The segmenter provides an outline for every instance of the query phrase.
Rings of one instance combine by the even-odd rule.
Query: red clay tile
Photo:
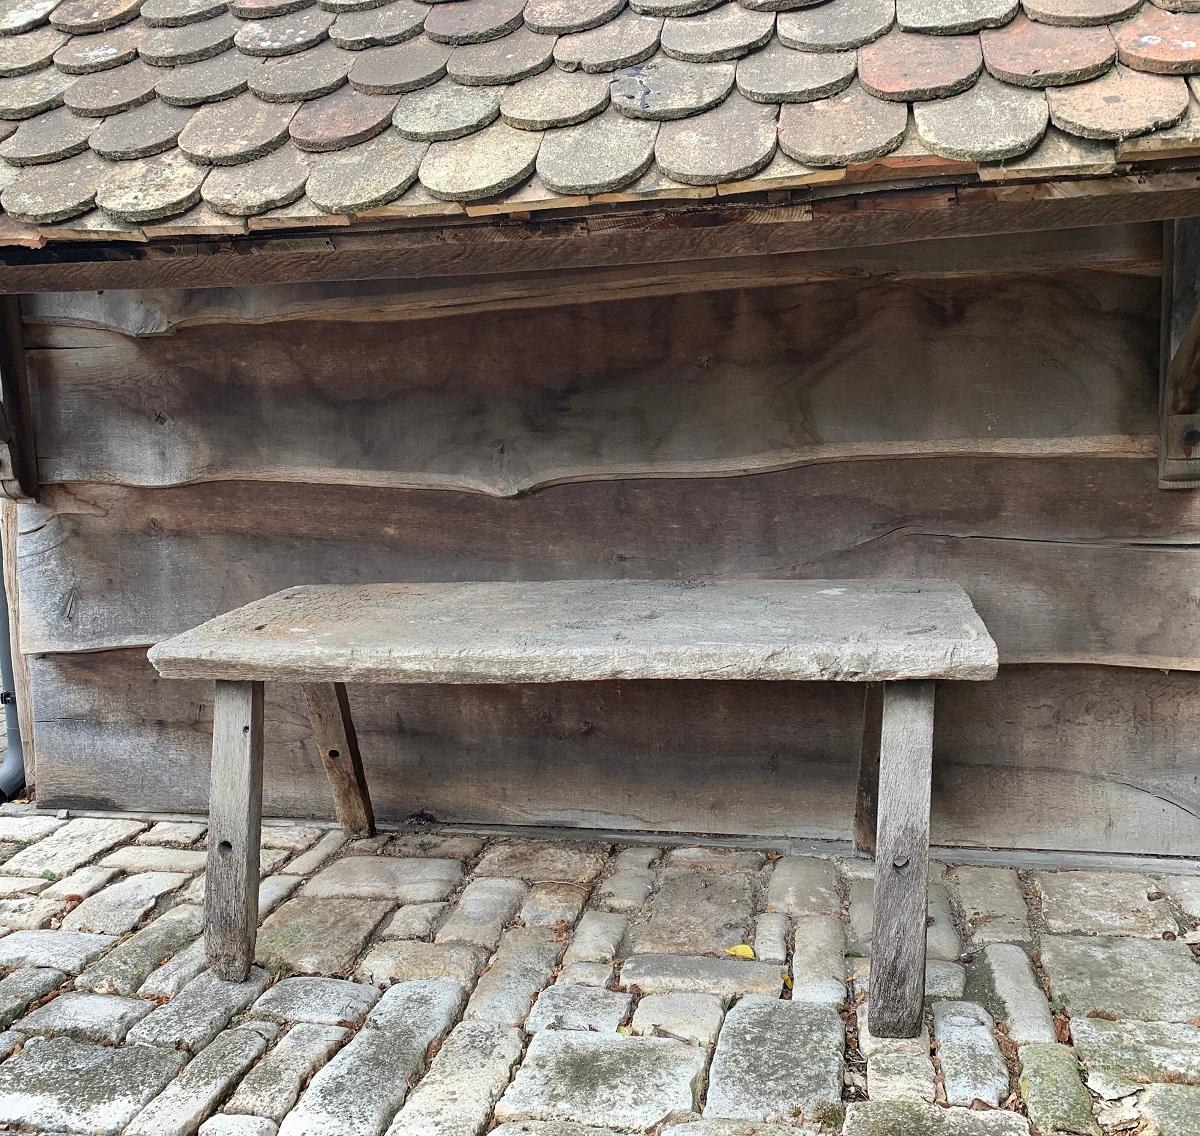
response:
[[[289,130],[294,142],[303,150],[318,152],[340,150],[373,137],[388,127],[399,96],[392,94],[372,95],[350,88],[343,89],[303,105],[292,120]]]
[[[1132,19],[1116,25],[1112,28],[1121,62],[1137,70],[1165,74],[1200,73],[1200,14],[1172,13],[1151,5],[1146,7]]]
[[[1082,26],[1103,24],[1126,17],[1140,8],[1142,0],[1022,0],[1025,11],[1032,18],[1040,22],[1063,26]]]
[[[1082,81],[1104,73],[1111,65],[1116,55],[1116,45],[1107,27],[1068,28],[1038,23],[1021,14],[1007,27],[983,31],[980,36],[985,64],[990,73],[1005,82],[1028,87],[1058,86]]]
[[[903,139],[907,127],[908,113],[906,106],[877,98],[855,82],[844,91],[828,98],[811,102],[789,104],[781,107],[778,131],[780,148],[790,157],[807,165],[822,167],[839,166],[884,155],[897,147]]]
[[[1100,139],[1121,139],[1136,136],[1179,121],[1188,108],[1189,94],[1186,81],[1180,77],[1148,74],[1128,69],[1119,64],[1100,77],[1074,86],[1048,89],[1047,96],[1052,121],[1064,131],[1084,137]]]
[[[916,101],[947,96],[963,91],[973,84],[982,67],[982,55],[978,36],[934,36],[895,30],[859,50],[859,78],[864,88],[875,96],[894,101]]]
[[[434,41],[455,44],[477,43],[499,38],[522,24],[525,0],[454,0],[435,6],[425,19],[424,28],[426,34]]]
[[[64,0],[51,12],[50,21],[55,27],[72,34],[83,34],[107,30],[133,20],[137,16],[142,0]]]

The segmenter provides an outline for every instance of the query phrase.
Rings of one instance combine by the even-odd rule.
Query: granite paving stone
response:
[[[778,130],[779,147],[790,157],[809,166],[824,167],[860,162],[889,153],[903,141],[909,115],[903,105],[877,98],[856,81],[836,95],[807,103],[790,103],[781,107]]]
[[[187,877],[179,873],[145,872],[129,876],[109,885],[86,899],[64,917],[61,928],[68,931],[88,931],[119,936],[133,929],[154,907],[163,896],[178,889],[187,882]]]
[[[788,944],[792,924],[787,916],[779,912],[767,912],[756,916],[753,944],[755,958],[759,961],[783,965],[788,961]]]
[[[314,872],[323,865],[347,843],[348,837],[338,829],[326,833],[309,849],[292,860],[288,866],[288,875],[304,876]]]
[[[75,1136],[116,1136],[144,1105],[166,1087],[188,1059],[186,1053],[147,1046],[116,1047],[78,1042],[65,1037],[28,1043],[19,1054],[0,1065],[0,1123],[34,1127],[46,1133],[69,1133]]]
[[[428,1049],[449,1031],[462,1005],[463,989],[458,983],[437,978],[399,982],[384,994],[356,1035],[313,1077],[298,1102],[281,1123],[280,1136],[377,1136],[398,1112],[425,1063]]]
[[[695,62],[708,62],[738,58],[765,45],[774,34],[775,12],[755,11],[738,4],[723,4],[703,14],[683,18],[673,17],[666,20],[660,35],[661,49],[665,54],[677,59]]]
[[[446,899],[458,884],[462,874],[462,867],[458,860],[446,858],[418,858],[364,857],[345,857],[320,871],[302,887],[301,898],[334,898],[346,896],[386,900],[403,904],[433,902]]]
[[[962,997],[966,983],[966,968],[961,964],[940,960],[926,959],[925,998],[958,999]],[[869,993],[869,958],[847,959],[848,969],[857,994]]]
[[[1051,936],[1043,937],[1041,952],[1042,965],[1049,979],[1052,997],[1064,1004],[1072,1019],[1098,1011],[1124,1018],[1152,1021],[1191,1021],[1200,1002],[1200,972],[1187,946],[1178,941],[1157,941],[1128,937]]]
[[[1140,1136],[1189,1136],[1197,1131],[1200,1124],[1200,1087],[1194,1085],[1172,1084],[1156,1084],[1147,1089],[1141,1100],[1141,1111],[1145,1121]]]
[[[65,876],[123,841],[130,839],[147,827],[141,822],[118,819],[75,818],[40,841],[23,849],[0,866],[0,874],[21,876],[44,876],[47,872],[58,878]]]
[[[1165,931],[1178,932],[1178,927],[1165,900],[1165,893],[1148,877],[1125,873],[1072,871],[1053,873],[1038,873],[1033,880],[1041,899],[1043,916],[1048,930],[1056,934],[1082,933],[1101,935],[1134,935],[1160,939]]]
[[[390,903],[381,899],[319,897],[303,894],[286,902],[265,921],[258,934],[256,957],[262,965],[273,968],[281,966],[300,974],[342,975],[349,972],[368,939],[390,911]]]
[[[425,939],[431,936],[442,915],[448,910],[449,904],[443,902],[407,905],[400,908],[380,929],[378,933],[381,938],[406,939]]]
[[[972,945],[979,947],[992,943],[1029,943],[1032,939],[1025,900],[1015,871],[1006,868],[971,866],[955,867],[950,877],[953,893],[962,910],[965,925]]]
[[[168,1087],[139,1113],[125,1130],[124,1136],[190,1136],[213,1111],[228,1091],[267,1048],[267,1041],[252,1029],[236,1028],[224,1031],[195,1057]]]
[[[1004,1110],[978,1111],[957,1107],[946,1108],[921,1102],[889,1102],[859,1101],[848,1104],[842,1136],[958,1136],[1030,1136],[1029,1121],[1018,1114]]]
[[[205,944],[201,936],[177,950],[168,960],[152,970],[138,988],[137,993],[143,998],[170,998],[177,994],[205,968]]]
[[[1161,881],[1161,885],[1189,919],[1200,921],[1200,876],[1169,876]]]
[[[106,935],[58,930],[27,930],[15,932],[0,938],[0,967],[29,967],[52,968],[74,976],[115,943],[115,938]]]
[[[329,31],[330,39],[340,47],[355,51],[375,46],[395,45],[420,36],[431,6],[414,0],[393,0],[381,6],[374,3],[368,10],[342,10]]]
[[[205,1121],[198,1130],[198,1136],[276,1136],[279,1128],[274,1121],[265,1118],[250,1116],[234,1116],[218,1114]]]
[[[1003,1008],[1005,1016],[1005,1031],[1010,1039],[1019,1045],[1030,1043],[1051,1043],[1057,1040],[1053,1020],[1048,1002],[1028,956],[1020,946],[1007,943],[997,943],[987,946],[984,952],[984,960],[997,997]]]
[[[524,1023],[524,1028],[529,1034],[544,1029],[569,1029],[614,1032],[627,1019],[632,1003],[632,995],[579,984],[555,984],[542,991]]]
[[[207,832],[207,824],[203,822],[158,821],[135,839],[134,843],[184,848],[195,847]]]
[[[55,817],[40,815],[16,815],[14,816],[0,816],[0,841],[27,845],[41,840],[62,828],[69,822]],[[48,33],[57,37],[60,43],[63,37],[58,33],[44,28],[32,34],[40,40]],[[6,43],[11,45],[11,41],[0,41],[0,60],[4,60],[3,49]]]
[[[932,1061],[927,1054],[895,1053],[883,1052],[867,1059],[866,1073],[868,1094],[872,1101],[934,1101],[936,1092],[935,1071]]]
[[[639,999],[631,1022],[630,1031],[633,1035],[667,1037],[709,1049],[715,1044],[725,1014],[725,998],[715,994],[695,993],[669,993],[665,994],[649,994]]]
[[[369,950],[357,967],[356,977],[362,981],[373,983],[400,982],[425,978],[444,978],[453,980],[468,988],[482,969],[487,959],[487,952],[472,946],[461,944],[435,944],[409,940],[393,940],[378,943]]]
[[[1080,1080],[1075,1052],[1069,1045],[1036,1043],[1022,1046],[1019,1052],[1022,1070],[1019,1080],[1019,1089],[1033,1128],[1044,1136],[1101,1136],[1100,1129],[1093,1116],[1091,1096]]]
[[[30,1004],[44,997],[67,979],[65,972],[51,967],[31,966],[22,966],[0,979],[0,1029],[7,1030],[17,1018],[22,1015]]]
[[[84,992],[69,991],[60,994],[13,1023],[13,1030],[25,1035],[66,1036],[79,1041],[103,1042],[117,1044],[123,1041],[130,1028],[154,1009],[153,1004],[139,999]]]
[[[1034,21],[1020,14],[1004,27],[987,30],[981,34],[981,44],[986,68],[996,78],[1015,85],[1040,88],[1065,85],[1096,77],[1109,69],[1116,55],[1116,44],[1107,27],[1067,28]]]
[[[837,1004],[846,998],[845,927],[841,920],[832,915],[815,915],[796,918],[791,971],[792,983],[792,997],[794,1001]]]
[[[798,49],[817,52],[853,50],[878,38],[892,27],[895,19],[895,0],[839,0],[834,4],[815,7],[804,6],[795,11],[781,11],[777,18],[777,34],[780,42]]]
[[[39,877],[0,877],[0,897],[7,898],[30,896],[35,895],[45,890],[49,885],[49,881]]]
[[[760,103],[808,102],[828,97],[846,88],[853,80],[856,70],[856,57],[853,52],[821,53],[794,50],[777,41],[738,62],[735,78],[738,88],[744,96]],[[803,867],[784,870],[803,872]]]
[[[478,856],[484,847],[485,841],[480,837],[465,833],[431,830],[401,831],[393,835],[386,846],[386,854],[396,856],[412,856],[426,858],[451,858],[463,861],[471,860]]]
[[[933,1027],[947,1100],[950,1105],[970,1106],[976,1099],[995,1107],[1009,1094],[1009,1079],[1007,1067],[993,1033],[993,1023],[989,1013],[976,1003],[961,1001],[938,1001],[933,1004]]]
[[[212,971],[204,971],[187,984],[173,1000],[161,1006],[131,1029],[127,1041],[168,1048],[181,1048],[195,1054],[215,1038],[235,1014],[249,1006],[266,987],[270,977],[262,969],[253,967],[246,982],[234,983],[220,979]]]
[[[730,958],[709,958],[690,956],[641,954],[632,956],[620,968],[620,985],[624,990],[636,988],[643,994],[674,993],[714,993],[728,998],[753,993],[778,997],[783,988],[783,972],[779,966]]]
[[[536,995],[548,985],[563,952],[563,944],[552,930],[543,928],[514,928],[505,932],[486,970],[479,979],[465,1011],[465,1017],[508,1026],[523,1025]]]
[[[634,65],[650,58],[657,50],[663,21],[662,17],[645,15],[628,8],[615,18],[599,27],[560,37],[554,48],[554,58],[558,65],[569,71],[580,69],[597,73],[614,72]]]
[[[589,909],[581,918],[569,945],[566,949],[563,960],[565,964],[587,962],[612,962],[619,954],[629,925],[626,916]]]
[[[858,1048],[863,1057],[869,1059],[884,1054],[902,1054],[910,1056],[927,1057],[930,1051],[930,1040],[928,1028],[924,1024],[915,1038],[877,1038],[871,1032],[869,1026],[869,1007],[865,1001],[856,1006],[856,1020]]]
[[[310,171],[310,158],[291,144],[285,145],[262,157],[233,166],[220,166],[213,169],[201,186],[201,195],[204,201],[220,212],[236,216],[251,216],[291,203],[303,195]]]
[[[63,914],[66,904],[62,899],[49,899],[36,896],[18,896],[18,897],[0,900],[0,928],[7,930],[27,930],[47,928]]]
[[[840,1015],[831,1007],[797,1003],[751,994],[740,999],[725,1017],[714,1053],[704,1111],[704,1117],[756,1120],[785,1120],[809,1114],[842,1101],[844,1027]]]
[[[532,885],[518,913],[518,921],[525,925],[563,929],[573,927],[579,917],[588,898],[588,888],[576,884],[552,882],[545,882]]]
[[[676,180],[686,184],[707,185],[733,181],[751,176],[766,166],[776,151],[776,107],[750,102],[735,90],[718,106],[697,116],[662,124],[655,145],[655,156],[659,169]]]
[[[575,130],[550,131],[539,154],[541,165],[549,174],[548,186],[603,186],[596,192],[618,189],[636,180],[653,164],[653,150],[658,131],[656,125],[626,118],[611,110],[604,115],[606,121]],[[609,912],[633,913],[639,911],[653,890],[657,876],[653,870],[627,868],[616,871],[596,885],[595,898],[598,906]]]
[[[1135,1092],[1149,1079],[1153,1081],[1175,1081],[1188,1083],[1200,1081],[1200,1029],[1190,1022],[1142,1022],[1120,1019],[1113,1021],[1080,1015],[1071,1019],[1071,1036],[1080,1060],[1086,1068],[1086,1085],[1104,1100],[1115,1100]]]
[[[709,870],[668,868],[663,870],[658,889],[651,901],[647,923],[635,937],[633,951],[640,953],[667,954],[714,954],[748,941],[754,902],[753,877],[744,872],[718,872]]]
[[[323,1066],[351,1035],[351,1031],[343,1027],[300,1023],[288,1030],[268,1053],[245,1076],[232,1095],[222,1106],[226,1113],[266,1117],[276,1124],[283,1119],[299,1098],[302,1088],[316,1071]]]
[[[325,1025],[357,1026],[379,999],[379,991],[373,986],[336,979],[316,977],[299,977],[282,980],[272,985],[255,1001],[250,1012],[255,1015],[291,1025],[300,1022]]]
[[[199,906],[185,904],[172,908],[132,936],[119,943],[105,955],[91,964],[80,974],[75,983],[77,989],[128,996],[136,992],[152,971],[175,952],[199,935],[203,928],[203,911]]]
[[[93,894],[117,878],[120,874],[119,870],[99,865],[89,865],[77,869],[68,875],[55,880],[41,894],[47,898],[61,898],[76,902]]]
[[[435,942],[460,942],[485,948],[489,951],[495,949],[505,926],[512,921],[528,893],[528,886],[520,880],[482,878],[470,881],[464,888],[450,914],[435,937]]]
[[[431,1062],[428,1072],[410,1095],[387,1131],[388,1136],[472,1136],[485,1128],[495,1103],[507,1085],[513,1068],[521,1057],[523,1048],[520,1030],[477,1021],[467,1021],[459,1024],[452,1030]]]
[[[545,1030],[534,1034],[515,1078],[496,1106],[495,1117],[498,1122],[525,1120],[562,1121],[600,1127],[645,1130],[678,1112],[694,1111],[706,1065],[704,1050],[665,1038],[636,1037],[565,1030]]]
[[[1155,75],[1132,70],[1118,64],[1106,73],[1085,83],[1047,89],[1050,118],[1063,131],[1088,138],[1105,139],[1124,139],[1177,123],[1187,110],[1189,97],[1186,82],[1178,76]]]
[[[323,835],[325,830],[315,826],[264,824],[261,830],[261,844],[263,848],[279,848],[294,853],[302,852],[309,848]],[[318,58],[323,58],[329,49],[322,46],[313,51]],[[263,64],[264,68],[283,65],[281,60],[270,64]]]
[[[533,840],[501,840],[490,845],[475,868],[475,877],[502,876],[519,878],[531,883],[552,881],[582,884],[589,884],[599,875],[604,866],[607,849],[600,845],[579,843],[557,843]]]

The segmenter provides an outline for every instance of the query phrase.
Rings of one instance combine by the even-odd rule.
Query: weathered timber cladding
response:
[[[946,685],[938,694],[933,840],[948,843],[1200,854],[1200,791],[1194,766],[1200,660],[1200,496],[1156,490],[1158,279],[1139,270],[981,273],[962,245],[948,240],[925,278],[865,265],[870,278],[795,282],[739,291],[648,292],[624,300],[549,307],[539,284],[486,312],[468,288],[416,298],[459,314],[433,319],[385,285],[357,300],[353,288],[268,289],[129,298],[41,297],[25,326],[44,500],[19,511],[20,638],[31,672],[41,799],[51,806],[206,807],[212,684],[156,679],[144,647],[231,608],[292,584],[454,579],[943,576],[961,580],[991,628],[1005,664],[996,683]],[[381,821],[424,812],[452,820],[847,837],[851,834],[862,690],[835,685],[671,682],[538,687],[349,689],[372,796]],[[267,686],[266,810],[332,817],[332,803],[299,688]],[[994,257],[1037,250],[994,244]]]
[[[42,480],[162,486],[214,479],[459,488],[506,496],[555,481],[638,476],[702,476],[786,467],[799,462],[914,453],[1156,455],[1157,280],[1137,276],[1074,272],[1060,276],[1007,276],[898,282],[850,281],[483,313],[464,319],[295,320],[270,323],[207,323],[152,337],[40,324],[28,328]]]
[[[42,507],[21,506],[22,649],[28,653],[88,651],[152,644],[232,608],[294,584],[480,579],[759,577],[771,578],[948,577],[963,583],[999,645],[1001,662],[1082,662],[1200,669],[1200,552],[1200,498],[1157,490],[1153,459],[979,458],[864,459],[741,477],[588,482],[552,487],[512,500],[458,492],[227,482],[163,489],[71,485],[48,487]]]
[[[552,824],[849,838],[852,829],[862,687],[847,684],[669,682],[466,687],[356,687],[349,690],[376,815],[386,823],[420,812],[476,823]],[[938,693],[933,794],[933,840],[942,843],[1200,855],[1200,774],[1194,761],[1200,709],[1195,674],[1093,666],[1014,666],[992,683],[943,684]],[[203,810],[207,801],[213,696],[212,683],[159,679],[139,650],[46,656],[32,661],[38,720],[40,797],[49,806]],[[333,816],[330,789],[313,743],[300,687],[267,685],[265,794],[267,814]]]

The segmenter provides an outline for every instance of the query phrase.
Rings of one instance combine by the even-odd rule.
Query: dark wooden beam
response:
[[[1161,488],[1200,488],[1200,219],[1188,218],[1168,222],[1164,227],[1163,291],[1160,368],[1160,450],[1159,481]]]
[[[37,495],[38,481],[35,445],[18,297],[0,295],[0,451],[0,494],[14,500],[35,500]]]
[[[419,228],[321,233],[310,238],[260,236],[180,242],[50,244],[40,249],[8,248],[0,257],[0,293],[107,289],[185,288],[360,279],[421,279],[514,274],[621,265],[638,274],[651,264],[693,262],[698,273],[727,258],[896,244],[959,237],[1113,225],[1200,215],[1200,172],[1186,171],[1062,183],[1004,186],[947,186],[936,191],[898,189],[819,198],[784,206],[698,205],[640,213],[598,213],[520,222],[485,221]]]

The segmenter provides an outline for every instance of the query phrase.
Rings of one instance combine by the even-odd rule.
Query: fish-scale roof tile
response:
[[[54,0],[0,0],[0,205],[15,217],[0,240],[53,239],[136,239],[169,234],[214,234],[348,223],[351,217],[477,216],[627,201],[695,200],[845,179],[861,181],[974,175],[984,181],[1109,173],[1126,163],[1171,158],[1200,160],[1200,110],[1184,78],[1200,83],[1200,0]]]

